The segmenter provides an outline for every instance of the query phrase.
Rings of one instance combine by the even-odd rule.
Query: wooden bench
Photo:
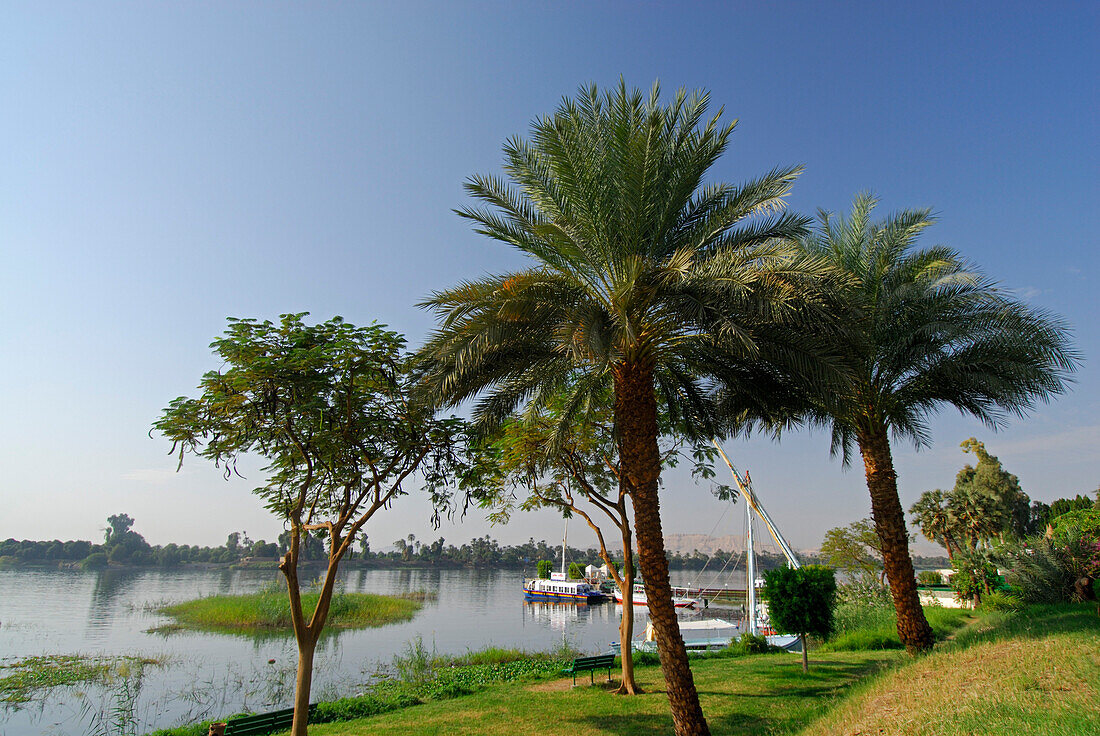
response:
[[[225,736],[260,736],[279,731],[288,730],[292,725],[294,713],[294,708],[289,708],[272,712],[235,718],[227,721],[224,732]],[[311,715],[315,708],[315,703],[310,708]]]
[[[573,685],[576,686],[576,673],[588,670],[590,673],[590,682],[594,685],[594,670],[607,668],[608,672],[608,681],[611,682],[611,667],[614,665],[615,655],[609,654],[607,655],[601,655],[576,658],[570,668],[562,670],[562,674],[571,674],[573,677]]]

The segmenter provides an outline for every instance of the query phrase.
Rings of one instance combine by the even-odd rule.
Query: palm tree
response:
[[[469,193],[489,207],[458,212],[475,223],[476,231],[517,248],[534,261],[525,271],[482,278],[433,295],[423,304],[436,312],[441,324],[424,348],[426,382],[441,404],[453,405],[476,396],[475,419],[488,428],[521,407],[531,416],[565,390],[560,419],[562,437],[595,395],[610,390],[623,485],[633,504],[638,553],[677,734],[708,734],[673,608],[659,509],[658,401],[679,427],[683,417],[701,415],[707,404],[705,378],[725,371],[746,386],[778,381],[770,360],[798,354],[788,345],[771,341],[771,327],[796,316],[810,269],[793,257],[790,239],[803,233],[807,220],[782,212],[783,201],[801,167],[779,168],[740,186],[702,181],[724,151],[736,123],[721,123],[722,111],[707,120],[708,94],[679,92],[668,106],[660,105],[658,84],[648,97],[621,84],[603,95],[593,86],[562,102],[555,114],[534,121],[530,141],[517,138],[506,142],[504,169],[511,183],[494,176],[473,176],[466,185]]]
[[[926,538],[945,547],[949,559],[954,559],[958,547],[956,537],[958,525],[949,509],[950,494],[940,489],[924,492],[910,510],[918,527]]]
[[[827,259],[850,279],[836,288],[831,309],[844,330],[825,334],[843,360],[850,382],[845,390],[816,391],[812,397],[818,421],[832,426],[832,452],[841,452],[847,464],[854,442],[862,455],[877,533],[882,541],[885,566],[896,610],[899,636],[910,652],[928,650],[934,639],[918,599],[889,438],[910,439],[918,448],[930,444],[929,414],[948,404],[996,429],[1011,416],[1022,416],[1037,403],[1063,391],[1078,362],[1063,321],[1012,299],[950,249],[942,246],[914,250],[915,238],[934,221],[928,209],[902,211],[874,224],[869,219],[877,200],[867,194],[858,195],[847,219],[822,212],[812,233],[800,241],[805,254]]]

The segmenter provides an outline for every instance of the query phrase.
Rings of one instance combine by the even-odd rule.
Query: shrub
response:
[[[775,648],[769,645],[765,636],[745,633],[737,640],[731,641],[729,648],[739,653],[748,654],[755,654],[766,653]]]
[[[972,602],[976,605],[980,602],[981,596],[992,592],[999,582],[997,569],[983,553],[975,551],[957,555],[952,561],[953,573],[951,577],[950,584],[954,591],[956,599],[961,602]]]
[[[573,562],[568,566],[568,570],[567,574],[569,579],[578,580],[584,578],[584,570],[578,563]]]
[[[935,571],[922,571],[917,576],[917,581],[919,585],[929,587],[938,586],[942,586],[944,583],[942,575]]]
[[[108,555],[102,552],[98,552],[90,555],[80,562],[81,569],[90,570],[105,569],[108,565]]]
[[[807,671],[808,662],[806,638],[808,634],[826,637],[833,632],[834,625],[833,616],[836,603],[836,586],[834,570],[823,566],[809,565],[797,569],[786,567],[765,571],[764,597],[768,600],[770,614],[775,628],[784,632],[798,634],[801,638],[803,653],[803,672]]]
[[[1076,534],[1083,536],[1089,541],[1100,542],[1100,509],[1092,509],[1071,511],[1055,518],[1052,523],[1055,542],[1066,542],[1071,529],[1076,529]]]
[[[540,560],[537,564],[537,574],[539,579],[549,579],[553,568],[553,563],[548,560]]]
[[[1064,526],[1060,534],[1050,538],[1040,536],[1030,537],[1017,544],[1004,546],[1000,551],[1000,557],[1007,570],[1007,582],[1018,590],[1021,598],[1028,603],[1056,603],[1078,600],[1084,597],[1077,587],[1078,581],[1096,574],[1097,548],[1076,526]]]
[[[1017,595],[1011,593],[1000,591],[995,591],[986,595],[983,599],[981,604],[983,610],[998,611],[1017,611],[1022,610],[1025,605],[1023,600]]]

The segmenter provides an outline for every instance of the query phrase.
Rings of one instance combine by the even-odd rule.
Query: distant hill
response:
[[[729,535],[714,537],[703,534],[664,534],[666,550],[670,552],[690,553],[697,549],[701,553],[711,555],[720,549],[726,552],[737,551],[744,551],[744,540],[742,536]]]

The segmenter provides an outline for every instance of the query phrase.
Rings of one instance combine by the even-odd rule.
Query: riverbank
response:
[[[975,734],[1024,734],[1032,736],[1084,736],[1100,732],[1100,631],[1095,604],[1033,607],[1020,612],[988,612],[957,617],[932,655],[913,660],[902,651],[887,649],[827,652],[811,651],[810,673],[803,675],[798,659],[786,653],[737,657],[712,657],[693,660],[692,670],[713,735],[739,736],[760,733],[840,736],[861,733],[952,736]],[[672,725],[659,666],[643,659],[636,672],[645,694],[633,697],[613,696],[608,685],[572,687],[572,681],[549,667],[504,684],[486,683],[472,694],[439,692],[408,707],[387,707],[386,712],[336,723],[311,725],[311,735],[388,733],[393,736],[422,736],[426,734],[462,734],[492,736],[520,733],[535,735],[671,734]],[[352,715],[352,698],[345,705]]]
[[[293,634],[288,595],[285,591],[273,586],[255,593],[235,595],[216,595],[158,607],[155,612],[175,619],[172,623],[152,629],[156,633],[169,633],[183,629],[240,634],[284,634],[288,636]],[[420,609],[428,594],[414,593],[392,596],[363,593],[338,593],[332,596],[325,630],[340,630],[373,627],[411,620]],[[314,614],[319,598],[318,592],[303,592],[301,596],[303,613],[307,620]]]

